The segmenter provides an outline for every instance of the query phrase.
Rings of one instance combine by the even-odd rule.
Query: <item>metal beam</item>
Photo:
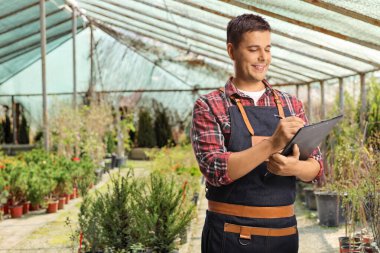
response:
[[[18,124],[16,103],[14,97],[14,96],[11,97],[12,107],[12,120],[13,130],[12,128],[13,136],[13,144],[18,144],[17,139],[17,133],[18,129],[17,128]]]
[[[34,7],[39,5],[39,2],[37,1],[35,2],[30,4],[23,7],[12,12],[10,12],[2,16],[0,16],[0,20],[3,20],[8,17],[19,13],[30,8]],[[45,0],[47,1],[49,0]]]
[[[366,119],[366,113],[367,99],[365,78],[365,74],[360,74],[360,99],[361,103],[360,112],[360,126],[363,127],[364,127],[364,123]]]
[[[157,66],[165,72],[177,79],[188,86],[191,86],[189,87],[193,86],[187,83],[187,82],[176,75],[167,70],[163,67],[149,59],[145,56],[136,50],[131,49],[149,62],[150,62],[156,66]],[[92,23],[98,27],[106,33],[113,37],[118,40],[119,39],[117,39],[118,33],[111,28],[109,28],[106,26],[94,20],[91,20],[91,24]],[[173,45],[168,43],[163,40],[162,43],[165,43],[178,48],[180,47],[173,44]],[[149,37],[149,35],[143,35],[142,33],[139,35],[144,36],[149,38],[156,39],[153,37]],[[126,29],[124,28],[120,27],[123,29]],[[159,40],[161,39],[157,39],[155,40]],[[187,48],[183,49],[186,50],[186,49]]]
[[[49,125],[48,121],[47,100],[47,92],[46,73],[46,29],[45,8],[45,0],[40,0],[40,14],[41,48],[41,59],[42,67],[41,65],[42,71],[42,80],[43,108],[43,131],[44,143],[44,147],[47,152],[49,151]]]
[[[315,31],[329,35],[337,38],[345,40],[367,47],[380,51],[380,45],[345,35],[325,28],[315,25],[298,20],[294,19],[269,11],[259,8],[255,6],[233,0],[218,0],[241,8],[243,8],[252,11],[284,21],[302,27]],[[182,2],[184,0],[178,0]]]
[[[87,10],[87,15],[89,15],[96,19],[100,19],[102,22],[107,23],[111,25],[119,26],[119,29],[123,27],[128,30],[133,29],[138,31],[141,30],[147,31],[156,35],[168,38],[184,44],[186,44],[187,50],[189,49],[189,44],[188,46],[186,40],[180,40],[180,36],[178,39],[178,34],[167,29],[161,28],[154,26],[151,25],[152,28],[146,28],[141,26],[133,25],[133,27],[125,22],[115,17],[110,17],[105,14],[95,11],[91,10]],[[223,53],[227,56],[227,51],[218,52],[214,51],[211,51],[210,48],[206,48],[200,45],[197,45],[191,44],[190,47],[196,47],[200,49],[214,53],[219,55],[219,54]],[[223,49],[212,44],[196,38],[192,38],[191,40],[196,41],[202,44],[205,44],[213,48],[221,50],[226,50],[225,48]],[[98,18],[93,15],[89,13],[93,13],[97,15],[105,17],[111,20],[113,21],[111,21],[107,21],[103,19]],[[117,24],[114,21],[117,21],[123,23],[123,25]],[[160,32],[158,29],[163,30],[166,32],[164,33]],[[153,27],[159,28],[157,29],[153,29]],[[129,27],[131,28],[126,28]]]
[[[121,26],[120,28],[132,31],[132,32],[139,33],[143,36],[150,36],[145,34],[147,33],[141,32],[142,30],[146,32],[152,33],[152,31],[145,31],[144,28],[139,28],[141,29],[137,31],[132,28]],[[306,81],[290,75],[271,69],[270,72],[276,73],[280,75],[286,76],[297,81]],[[230,60],[226,58],[225,59],[219,58],[215,58],[215,60],[218,60],[223,62],[227,64],[231,64]],[[210,58],[212,58],[213,57],[207,54],[203,54],[203,56]],[[177,47],[178,49],[178,46],[176,45],[171,44],[171,45]],[[187,50],[183,47],[179,49]],[[160,42],[167,43],[166,41],[162,41]],[[198,52],[194,51],[195,53],[199,54]],[[162,35],[158,34],[161,36],[164,36]],[[225,58],[222,56],[221,56],[221,57]],[[168,38],[171,39],[173,38]],[[270,76],[270,73],[269,74]]]
[[[129,27],[126,25],[120,26],[116,24],[111,24],[123,29],[128,30],[141,35],[141,36],[145,36],[151,38],[170,45],[183,50],[187,50],[189,49],[185,46],[174,45],[173,43],[168,43],[167,41],[163,40],[151,35],[150,33],[156,34],[154,33],[156,32],[146,30],[143,28],[136,29],[131,27]],[[195,53],[216,60],[221,61],[224,63],[228,64],[232,64],[228,58],[221,56],[219,56],[223,58],[215,58],[215,56],[211,56],[209,53],[211,52],[205,53],[200,53],[194,49],[190,49]],[[279,72],[275,70],[271,70],[271,72],[290,77],[296,81],[305,81],[290,75]],[[173,40],[172,38],[159,34],[157,35]],[[193,46],[196,47],[198,46]]]
[[[276,68],[284,70],[295,74],[300,75],[304,77],[309,78],[313,80],[319,79],[318,78],[308,75],[307,75],[303,73],[301,73],[297,71],[292,70],[282,67],[279,66],[279,65],[271,63],[270,66],[272,66]]]
[[[309,119],[309,121],[312,121],[312,116],[311,112],[312,114],[311,105],[312,107],[311,100],[311,85],[309,82],[307,85],[307,115]]]
[[[0,57],[0,64],[1,64],[11,59],[15,58],[28,52],[32,50],[40,47],[40,41],[38,41],[27,45],[27,46],[21,48],[16,51],[13,51],[1,56]],[[49,37],[47,41],[50,43],[50,42],[60,38],[71,33],[71,29],[69,30],[68,30],[50,37]]]
[[[350,70],[356,73],[360,72],[360,70],[349,67],[350,66],[343,65],[337,62],[331,61],[325,58],[320,57],[314,54],[311,54],[306,52],[291,48],[283,46],[283,45],[276,44],[272,44],[278,47],[287,51],[292,52],[299,55],[305,56],[312,59],[316,60],[333,65],[349,70]]]
[[[163,27],[159,26],[158,27],[157,20],[161,22],[187,30],[193,32],[218,40],[221,40],[224,44],[226,40],[224,40],[219,37],[209,33],[203,31],[203,30],[192,28],[183,24],[179,22],[178,23],[174,23],[168,20],[164,19],[157,15],[153,15],[148,12],[144,11],[124,5],[107,0],[105,0],[101,1],[104,2],[108,4],[134,13],[140,16],[147,17],[154,19],[157,23],[153,23],[143,19],[134,17],[125,13],[120,12],[114,9],[109,9],[109,8],[92,3],[89,3],[85,0],[81,2],[87,5],[94,6],[100,9],[109,11],[115,14],[135,20],[144,23],[148,25],[153,25],[162,29],[164,29]]]
[[[324,85],[324,81],[320,81],[320,85],[321,99],[321,110],[320,115],[322,120],[326,119],[325,118],[325,96]]]
[[[113,19],[123,23],[125,22],[114,17],[110,17],[103,13],[99,13],[99,12],[93,10],[87,9],[87,11],[103,16],[109,19]],[[154,24],[144,21],[140,21],[146,24],[163,30],[169,33],[169,34],[173,34],[176,35],[175,33],[168,29],[161,27],[157,26]],[[200,43],[203,43],[211,47],[222,50],[225,50],[225,48],[220,47],[213,44],[211,44],[203,40],[196,40]],[[149,30],[143,27],[137,27],[140,29],[150,32],[157,33],[157,31]],[[167,36],[162,34],[158,34],[159,36],[163,36],[173,40],[179,41],[178,40]],[[109,11],[111,11],[106,8],[102,7],[97,7],[104,10]],[[229,64],[230,63],[228,58],[227,57],[225,62],[224,60],[224,62]],[[302,81],[303,80],[293,77],[290,78],[300,81]],[[223,51],[219,51],[221,52],[214,52],[221,54],[226,53]],[[208,50],[206,49],[208,48],[202,48],[201,46],[200,49]],[[307,76],[308,78],[317,79],[309,76]],[[195,47],[199,47],[198,45],[192,45]],[[299,74],[303,76],[305,76],[304,75],[300,73],[296,73]],[[119,15],[123,15],[125,14],[121,14]],[[131,17],[129,18],[133,18],[135,17]],[[295,71],[291,71],[289,72],[293,72]],[[207,34],[204,35],[208,36]],[[104,19],[103,22],[105,22]]]
[[[15,26],[9,27],[9,28],[4,30],[0,32],[0,35],[4,34],[11,31],[16,30],[22,27],[27,25],[31,25],[32,23],[39,22],[40,18],[38,16],[37,18],[31,17],[33,18],[26,21]],[[54,16],[54,15],[58,13],[62,13],[62,8],[55,10],[47,14],[46,17]]]
[[[343,82],[343,78],[339,78],[338,81],[339,79],[339,106],[341,114],[343,114],[344,110],[344,93]]]
[[[281,71],[271,68],[270,69],[268,73],[272,73],[271,72],[279,74],[283,76],[289,77],[291,79],[295,79],[293,80],[303,82],[314,81],[312,80],[304,80],[297,77],[292,76],[294,75],[288,74],[283,72],[283,70],[279,70]]]
[[[371,17],[342,7],[329,3],[325,2],[321,0],[301,0],[303,1],[314,5],[346,16],[355,19],[368,23],[372,25],[379,26],[380,28],[380,20]]]
[[[319,44],[312,41],[307,40],[302,37],[293,36],[282,31],[277,30],[272,28],[271,32],[277,35],[305,44],[325,50],[336,54],[356,60],[380,68],[380,63],[374,62],[370,60],[366,59],[344,52],[340,51],[336,49]],[[183,13],[183,12],[172,9],[167,9],[156,4],[151,3],[146,0],[133,0],[136,2],[162,10],[188,19],[220,30],[225,31],[226,27],[213,23],[205,19],[199,18],[195,15],[191,17]],[[231,19],[235,16],[229,15],[225,15],[220,12],[216,13],[212,13],[229,19]],[[190,7],[197,8],[196,6],[192,6]]]
[[[156,15],[151,15],[144,12],[139,11],[138,9],[129,7],[106,0],[104,2],[108,3],[117,7],[123,8],[123,9],[137,13],[142,15],[147,16],[153,19],[156,19],[164,23],[180,27],[183,29],[193,32],[198,33],[213,39],[218,40],[225,43],[225,40],[219,37],[202,31],[197,29],[189,28],[178,23],[174,24],[167,20],[161,18]],[[155,27],[163,30],[169,33],[174,33],[173,31],[163,27],[157,25],[157,23],[153,23],[143,19],[134,17],[114,10],[111,10],[103,6],[96,4],[91,4],[84,2],[87,5],[94,6],[97,8],[108,11],[121,16],[125,18],[129,18],[143,23],[147,25]],[[350,70],[354,72],[358,72],[358,70],[345,66],[335,62],[330,61],[320,57],[302,52],[297,50],[288,48],[276,43],[272,43],[272,45],[276,46],[285,50],[289,51],[312,58],[325,63],[331,64]],[[226,50],[226,48],[217,46],[208,42],[204,40],[196,40],[196,41],[207,44],[208,46],[215,47],[222,50]],[[105,15],[105,14],[97,12],[98,11],[88,10],[95,13],[98,15]],[[113,18],[107,16],[109,19]],[[117,21],[124,22],[119,20]],[[309,76],[309,78],[313,78]]]
[[[72,100],[74,110],[76,110],[77,106],[77,82],[76,55],[76,43],[77,23],[77,17],[76,8],[74,7],[72,7],[72,43],[73,41],[72,47],[73,67],[73,102]]]
[[[380,68],[380,63],[374,62],[370,60],[362,58],[359,57],[351,54],[346,53],[348,52],[343,52],[336,49],[319,44],[301,37],[294,36],[281,31],[275,30],[272,29],[272,33],[274,33],[280,36],[282,36],[301,43],[305,44],[322,49],[339,55],[356,60],[373,66]]]
[[[291,60],[277,56],[273,56],[272,58],[279,59],[281,60],[292,64],[298,66],[314,71],[325,75],[330,77],[333,78],[333,76],[332,75],[328,73],[312,67],[307,66]]]
[[[110,25],[132,32],[141,36],[155,40],[172,46],[185,51],[190,51],[196,54],[221,62],[227,63],[227,61],[219,56],[216,56],[210,55],[210,52],[205,53],[198,50],[193,47],[189,50],[189,47],[182,44],[178,44],[178,42],[175,43],[167,41],[167,37],[166,37],[162,35],[158,35],[159,36],[166,38],[165,39],[158,37],[157,36],[154,32],[149,32],[153,34],[147,34],[147,32],[140,29],[137,29],[132,27],[128,27],[125,25],[122,26],[117,24],[112,24],[107,22],[101,21],[106,24]],[[95,25],[99,27],[100,23],[96,21]],[[228,63],[232,65],[232,62]]]
[[[3,49],[9,47],[14,46],[14,44],[21,41],[40,34],[40,31],[39,31],[28,34],[22,37],[17,38],[11,41],[6,41],[1,44],[0,45],[0,49]],[[49,30],[61,25],[69,22],[70,20],[71,22],[71,18],[65,18],[65,19],[58,22],[48,27],[47,26],[47,30]]]

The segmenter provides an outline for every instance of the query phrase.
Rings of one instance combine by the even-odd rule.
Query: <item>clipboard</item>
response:
[[[298,145],[300,152],[300,160],[307,160],[313,151],[323,140],[329,133],[333,128],[343,117],[343,115],[340,115],[333,118],[326,120],[321,121],[321,122],[305,126],[299,129],[297,132],[285,147],[281,153],[282,155],[287,156],[292,154],[294,144]]]

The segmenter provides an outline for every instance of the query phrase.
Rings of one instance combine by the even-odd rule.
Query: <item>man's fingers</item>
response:
[[[294,144],[293,149],[293,151],[292,156],[298,160],[299,160],[300,153],[299,148],[297,144]]]
[[[270,161],[271,162],[277,163],[281,165],[285,164],[284,163],[284,158],[286,158],[282,155],[277,153],[275,154],[274,154],[269,158],[271,158]]]
[[[287,117],[282,120],[285,122],[297,122],[302,124],[306,124],[305,123],[301,118],[294,116],[289,116],[291,117]]]

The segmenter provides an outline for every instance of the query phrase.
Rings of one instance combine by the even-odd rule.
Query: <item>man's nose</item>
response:
[[[262,62],[265,62],[266,61],[268,56],[267,57],[266,53],[264,49],[260,49],[259,54],[258,60]]]

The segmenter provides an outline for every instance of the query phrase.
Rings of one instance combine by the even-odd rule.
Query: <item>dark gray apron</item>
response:
[[[229,223],[248,226],[274,228],[283,228],[297,225],[295,216],[291,217],[270,219],[246,218],[227,215],[207,211],[205,223],[202,234],[202,253],[238,253],[242,252],[259,253],[294,253],[298,252],[298,233],[293,235],[276,237],[272,236],[260,236],[252,235],[251,240],[247,240],[239,238],[239,234],[234,233],[224,232],[224,223]],[[268,207],[277,206],[284,206],[293,204],[295,200],[295,184],[296,180],[294,176],[279,176],[271,174],[267,175],[266,162],[264,162],[243,177],[226,186],[215,187],[206,183],[207,188],[206,199],[226,203],[242,205]],[[278,115],[278,109],[274,107],[245,106],[244,109],[256,135],[261,136],[272,136],[280,120],[273,115]],[[236,104],[227,108],[231,122],[231,133],[228,144],[227,150],[233,152],[238,152],[247,149],[251,147],[251,136],[245,124],[241,114]],[[289,108],[283,107],[286,116],[290,116]]]

